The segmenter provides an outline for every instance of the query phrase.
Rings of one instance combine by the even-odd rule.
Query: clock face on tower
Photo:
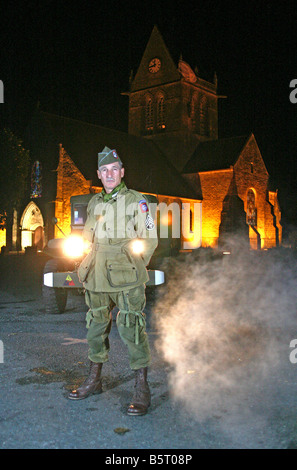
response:
[[[148,70],[149,68],[149,72],[154,73],[158,72],[161,66],[161,62],[159,58],[153,58],[149,63]]]

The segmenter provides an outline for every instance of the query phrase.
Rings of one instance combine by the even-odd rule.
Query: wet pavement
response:
[[[86,309],[83,297],[72,293],[68,300],[66,312],[60,315],[51,315],[44,312],[39,282],[41,278],[43,258],[10,259],[6,256],[0,260],[1,273],[0,290],[0,337],[3,355],[0,365],[1,400],[0,405],[0,449],[145,449],[162,453],[164,449],[177,450],[206,449],[297,449],[297,364],[290,362],[290,342],[297,334],[297,330],[280,332],[278,367],[244,395],[240,394],[231,401],[219,403],[207,414],[192,413],[190,408],[174,398],[174,385],[170,379],[171,367],[164,360],[158,347],[159,334],[154,324],[154,301],[150,300],[146,310],[148,321],[148,334],[152,352],[152,363],[149,375],[149,381],[152,394],[152,404],[147,415],[140,417],[127,417],[126,410],[133,390],[134,378],[129,366],[126,349],[120,339],[114,322],[110,337],[111,349],[109,362],[103,366],[103,393],[80,401],[67,400],[67,393],[83,381],[88,368],[85,320]],[[34,272],[30,272],[30,266],[34,266]]]

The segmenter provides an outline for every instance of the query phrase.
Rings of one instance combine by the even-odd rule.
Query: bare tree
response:
[[[23,198],[24,198],[28,183],[27,179],[28,175],[30,162],[29,151],[24,148],[21,140],[9,129],[2,129],[0,132],[0,229],[6,229],[6,245],[9,250],[11,248],[13,215],[13,210],[19,210]]]

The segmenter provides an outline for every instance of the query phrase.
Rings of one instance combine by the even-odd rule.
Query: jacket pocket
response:
[[[116,260],[107,259],[106,263],[107,271],[107,276],[110,286],[118,288],[126,287],[135,285],[138,281],[138,274],[136,266],[131,263],[127,260],[126,256],[123,256],[122,261]]]
[[[82,282],[82,283],[86,281],[90,270],[91,268],[94,264],[94,255],[93,249],[83,260],[78,268],[77,272],[80,282]]]

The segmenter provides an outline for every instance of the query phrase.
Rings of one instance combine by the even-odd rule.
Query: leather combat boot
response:
[[[150,405],[151,401],[150,391],[149,386],[147,382],[147,367],[136,370],[134,390],[132,401],[127,411],[128,415],[134,416],[138,416],[146,414]]]
[[[90,368],[89,375],[83,384],[77,389],[72,391],[68,396],[69,399],[78,400],[86,398],[92,394],[97,394],[102,392],[102,386],[101,375],[102,363],[95,363],[90,360]]]

